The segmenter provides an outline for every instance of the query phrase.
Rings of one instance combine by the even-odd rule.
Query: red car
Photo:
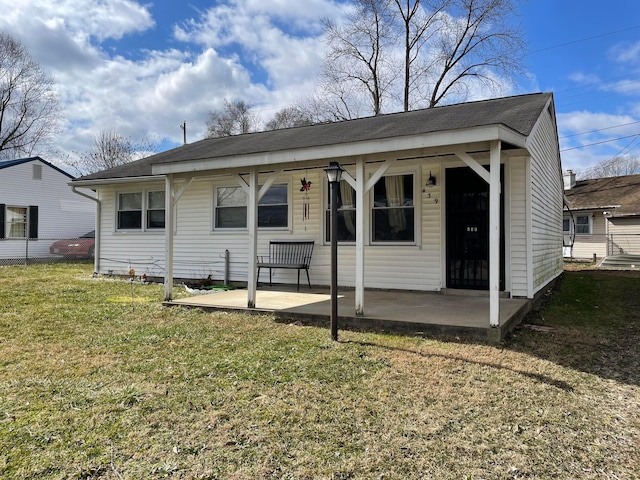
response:
[[[95,252],[95,231],[91,231],[77,238],[71,239],[59,240],[53,243],[49,248],[50,254],[57,255],[61,255],[67,258],[94,258]]]

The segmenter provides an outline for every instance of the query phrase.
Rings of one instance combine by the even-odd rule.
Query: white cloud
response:
[[[636,65],[640,64],[640,41],[635,42],[629,42],[621,43],[616,45],[610,50],[610,54],[616,62]]]
[[[0,0],[0,30],[17,38],[41,65],[54,76],[60,97],[65,109],[65,130],[58,140],[60,151],[69,153],[86,151],[101,130],[113,130],[136,139],[148,133],[180,144],[182,136],[179,124],[187,120],[190,140],[203,137],[208,112],[222,106],[224,99],[242,99],[253,103],[267,119],[276,111],[297,101],[313,88],[314,75],[322,57],[321,31],[318,20],[322,16],[336,15],[340,7],[329,0],[232,1],[215,5],[208,10],[184,10],[195,17],[176,20],[180,24],[164,26],[175,32],[170,47],[154,44],[157,26],[152,16],[153,6],[132,0],[22,0],[17,4],[12,0]],[[146,34],[146,50],[126,51],[131,39]],[[193,51],[194,44],[201,50]]]
[[[600,112],[580,111],[565,113],[559,113],[557,117],[563,168],[578,171],[583,171],[602,161],[614,156],[627,145],[630,140],[629,136],[637,134],[639,126],[638,122],[640,118],[629,115],[618,115]]]

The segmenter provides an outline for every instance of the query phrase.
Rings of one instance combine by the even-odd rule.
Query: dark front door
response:
[[[446,169],[446,205],[447,287],[452,288],[485,290],[489,288],[489,185],[469,167]],[[501,209],[501,260],[500,289],[504,291],[504,218],[503,195],[500,199]],[[501,184],[503,184],[503,174],[501,168]]]

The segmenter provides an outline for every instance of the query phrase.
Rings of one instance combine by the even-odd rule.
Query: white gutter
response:
[[[118,177],[102,179],[86,180],[75,180],[69,183],[69,185],[74,186],[92,188],[96,186],[105,186],[117,184],[129,183],[152,182],[164,181],[165,179],[164,175],[155,175],[151,176],[127,177]]]
[[[96,209],[95,232],[94,257],[94,272],[99,272],[100,246],[100,236],[101,214],[101,209],[102,205],[100,200],[83,192],[78,191],[76,185],[71,185],[73,192],[92,201],[96,202]]]

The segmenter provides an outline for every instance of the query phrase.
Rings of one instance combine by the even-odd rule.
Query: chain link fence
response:
[[[16,239],[12,238],[6,239],[0,239],[0,265],[25,265],[37,263],[50,263],[69,260],[90,261],[94,258],[95,244],[95,239],[91,237],[80,237],[76,238],[39,238],[35,239],[25,238]]]
[[[607,240],[607,255],[617,255],[621,254],[640,255],[640,234],[621,234],[617,233],[615,234],[609,234]]]

